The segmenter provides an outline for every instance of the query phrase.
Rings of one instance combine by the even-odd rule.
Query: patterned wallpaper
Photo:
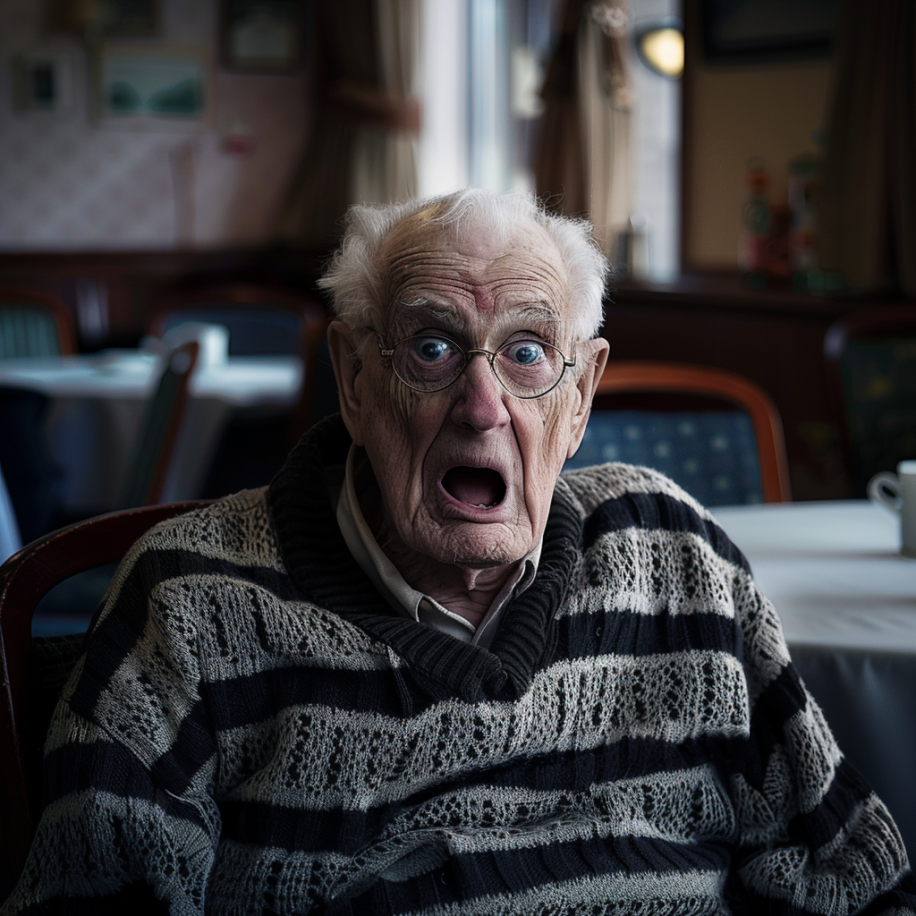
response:
[[[308,121],[306,69],[287,75],[234,73],[220,68],[217,54],[218,0],[160,0],[160,35],[132,41],[141,47],[196,46],[213,60],[211,116],[201,126],[162,121],[129,124],[101,122],[92,114],[89,53],[86,44],[74,35],[52,31],[47,25],[53,0],[0,0],[0,252],[141,249],[248,244],[268,239],[273,214],[302,148]],[[31,52],[54,52],[70,75],[72,90],[69,106],[59,111],[20,111],[14,103],[13,61]]]

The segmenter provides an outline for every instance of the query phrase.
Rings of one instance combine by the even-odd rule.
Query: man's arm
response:
[[[2,915],[36,912],[129,912],[130,901],[142,901],[145,913],[159,901],[164,912],[201,913],[220,828],[220,817],[213,795],[216,749],[200,689],[200,663],[194,615],[178,610],[173,591],[182,586],[176,551],[165,549],[161,539],[148,536],[137,543],[116,574],[105,607],[70,678],[54,714],[45,745],[44,774],[44,810],[22,875]]]
[[[45,762],[45,807],[23,873],[14,892],[3,908],[3,914],[48,913],[126,914],[135,905],[143,912],[203,913],[205,889],[219,832],[219,815],[211,798],[193,785],[179,795],[168,789],[169,778],[144,764],[114,736],[77,715],[63,702],[56,712]]]
[[[732,785],[741,831],[735,892],[753,912],[796,913],[916,912],[916,883],[909,869],[903,841],[885,806],[841,753],[818,706],[803,685],[789,659],[780,624],[772,605],[761,595],[751,581],[742,577],[736,588],[736,606],[743,637],[743,658],[750,691],[752,734],[734,763]]]

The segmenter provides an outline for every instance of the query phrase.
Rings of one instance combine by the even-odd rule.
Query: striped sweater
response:
[[[158,527],[136,544],[125,560],[54,718],[46,747],[45,808],[24,874],[3,912],[146,912],[151,900],[173,914],[549,914],[630,914],[908,912],[916,898],[900,837],[886,810],[838,751],[824,720],[791,666],[777,616],[753,583],[746,561],[707,512],[666,479],[648,470],[612,464],[569,474],[558,481],[536,581],[511,604],[489,651],[392,614],[348,553],[336,526],[328,486],[340,481],[349,440],[336,418],[310,432],[269,488],[239,494]]]

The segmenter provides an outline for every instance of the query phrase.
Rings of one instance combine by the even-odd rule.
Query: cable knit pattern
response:
[[[645,469],[613,464],[571,473],[558,482],[536,580],[507,610],[488,652],[391,613],[345,549],[326,487],[340,479],[349,441],[336,418],[311,431],[269,489],[242,493],[155,528],[130,551],[55,715],[46,747],[46,806],[24,874],[2,913],[118,912],[154,899],[172,914],[506,914],[650,914],[911,912],[916,895],[900,837],[885,809],[838,751],[827,725],[791,666],[777,615],[753,584],[746,561],[709,514],[669,480]]]

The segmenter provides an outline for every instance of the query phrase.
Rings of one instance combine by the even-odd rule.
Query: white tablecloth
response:
[[[805,683],[820,704],[844,752],[863,773],[889,807],[905,838],[911,859],[916,859],[916,560],[899,556],[899,519],[889,511],[863,500],[720,508],[713,510],[719,523],[749,559],[757,582],[779,611],[792,657]]]
[[[113,509],[126,473],[130,452],[146,403],[156,388],[157,356],[139,351],[109,351],[98,354],[56,358],[0,361],[0,385],[28,388],[48,395],[53,400],[47,424],[51,449],[64,474],[64,507],[75,511]],[[166,501],[197,497],[227,419],[233,411],[250,408],[265,410],[290,407],[299,395],[302,373],[301,359],[290,356],[230,358],[218,365],[199,364],[190,383],[188,408],[176,448],[175,472],[166,483]]]

